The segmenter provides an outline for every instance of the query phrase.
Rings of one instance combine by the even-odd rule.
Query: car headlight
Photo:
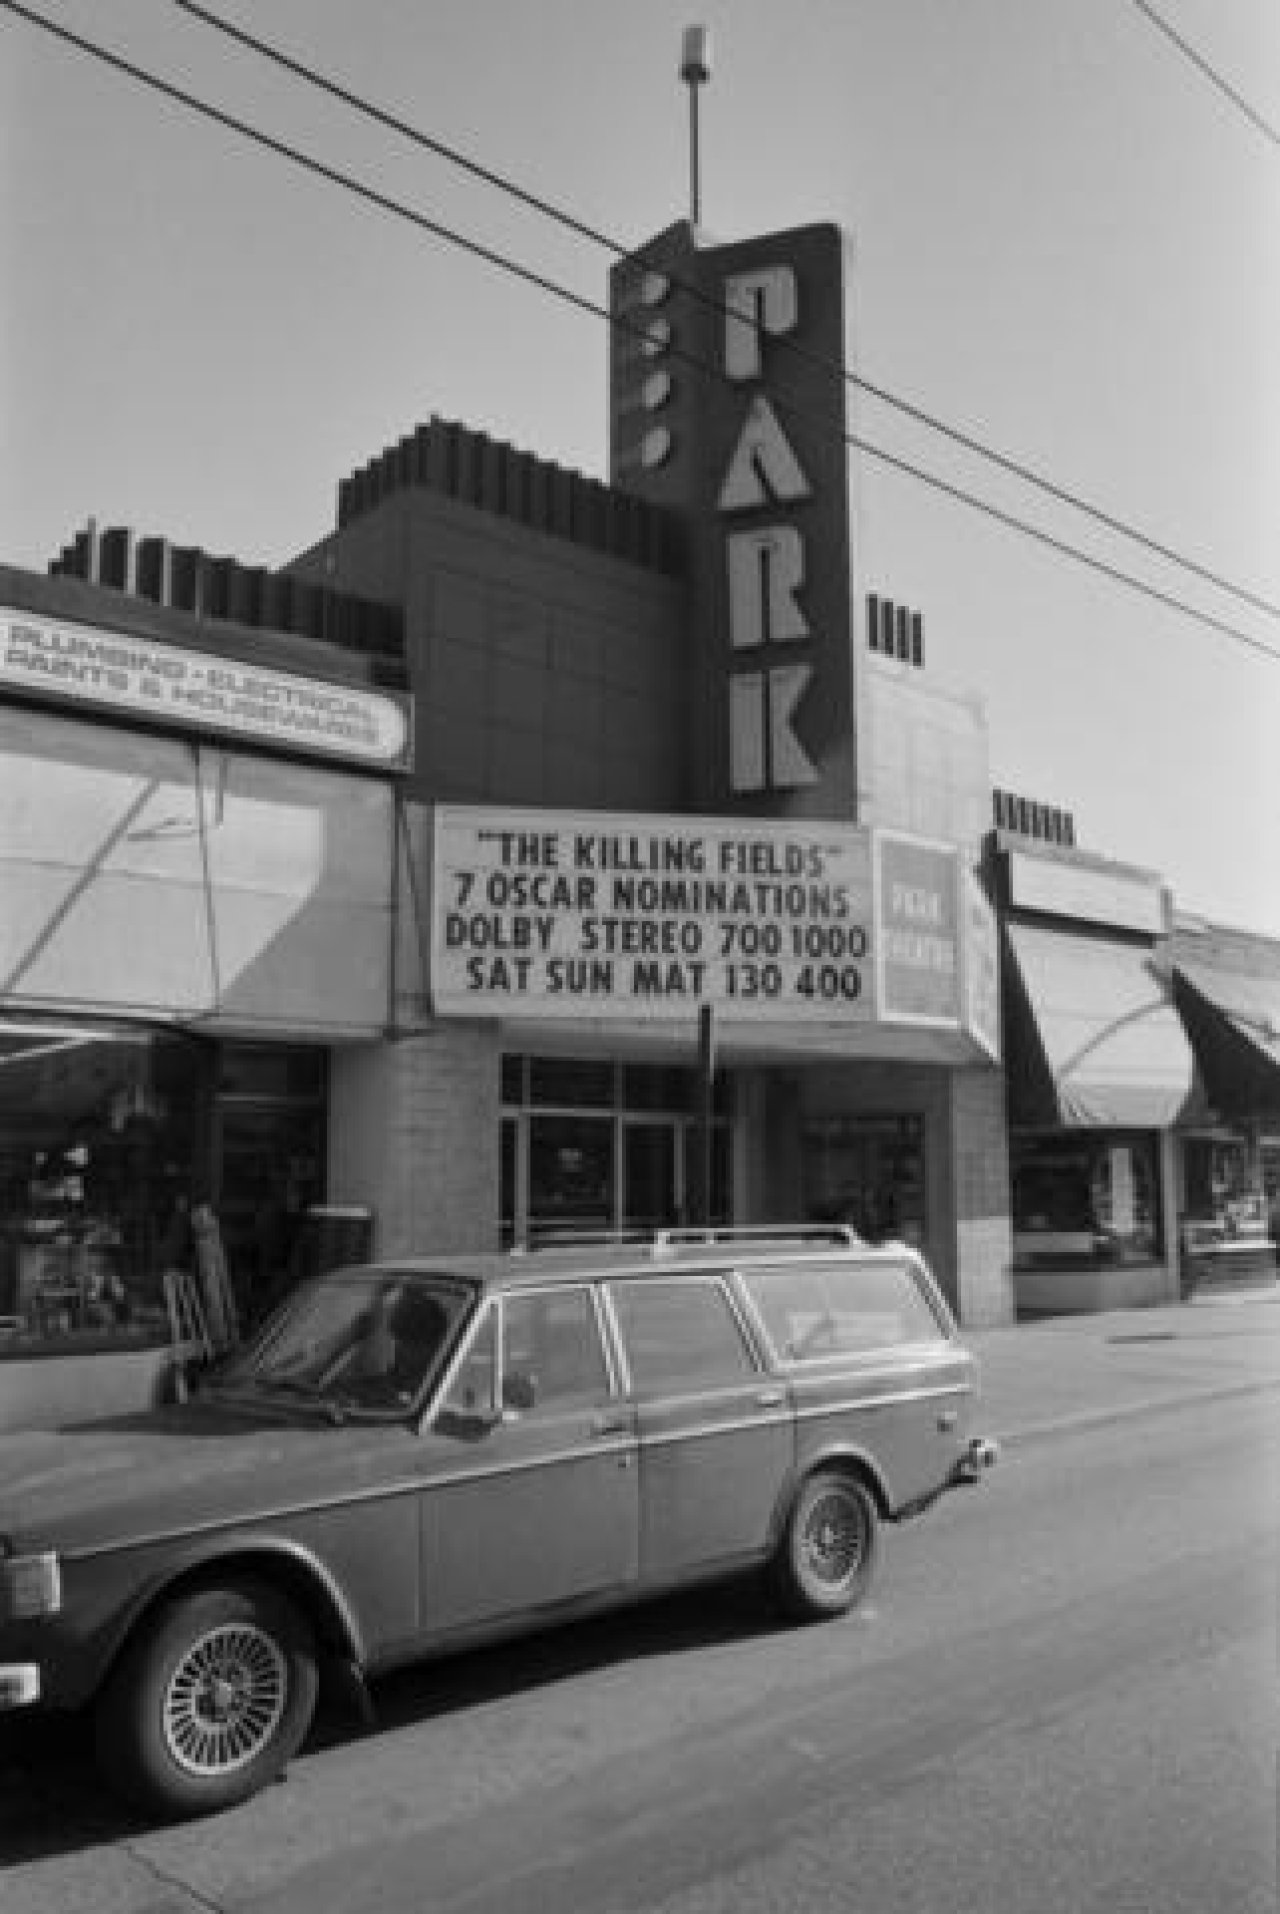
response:
[[[35,1619],[60,1612],[62,1598],[60,1566],[55,1551],[31,1554],[0,1554],[0,1622]]]

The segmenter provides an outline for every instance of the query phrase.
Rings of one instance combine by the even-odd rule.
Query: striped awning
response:
[[[1251,973],[1224,965],[1175,958],[1174,987],[1177,1005],[1190,1038],[1213,1106],[1225,1116],[1243,1116],[1264,1111],[1280,1111],[1280,976]]]
[[[1195,1078],[1194,1056],[1169,988],[1145,943],[1016,923],[1006,926],[1006,1003],[1010,1024],[1006,1044],[1011,1120],[1026,1125],[1157,1129],[1172,1126],[1190,1104]]]

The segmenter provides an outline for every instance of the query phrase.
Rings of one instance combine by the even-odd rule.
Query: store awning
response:
[[[1268,976],[1177,958],[1174,969],[1175,999],[1196,1055],[1210,1100],[1218,1111],[1228,1117],[1280,1110],[1280,976]]]
[[[1006,1052],[1011,1120],[1016,1124],[1148,1129],[1169,1127],[1188,1109],[1195,1078],[1194,1055],[1169,991],[1144,945],[1020,924],[1007,925]]]
[[[389,1007],[394,798],[390,782],[324,766],[287,762],[0,707],[0,1001],[7,1009],[145,1016],[148,1021],[338,1037],[373,1037],[385,1027]]]

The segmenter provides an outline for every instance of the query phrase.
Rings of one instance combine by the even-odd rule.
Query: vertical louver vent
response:
[[[1075,826],[1072,814],[1060,808],[1037,802],[1001,789],[994,789],[993,794],[994,823],[998,829],[1043,842],[1068,847],[1075,846]]]
[[[923,616],[876,594],[867,594],[867,624],[869,648],[885,656],[919,667],[924,663]]]
[[[78,579],[203,617],[318,639],[402,664],[404,648],[404,617],[400,606],[366,599],[299,577],[210,554],[201,548],[174,545],[160,536],[137,537],[129,527],[99,528],[91,521],[48,567],[52,576]]]

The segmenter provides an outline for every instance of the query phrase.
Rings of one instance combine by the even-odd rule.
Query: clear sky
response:
[[[688,212],[687,97],[677,77],[682,27],[710,26],[715,73],[701,100],[703,224],[717,241],[832,218],[854,243],[854,371],[1247,591],[1280,608],[1280,7],[1272,0],[1154,0],[1160,15],[1261,118],[1262,130],[1128,0],[256,0],[208,3],[378,104],[629,246]],[[41,571],[89,516],[274,566],[329,531],[340,478],[435,412],[601,477],[607,465],[606,325],[208,123],[0,9],[0,561]],[[866,455],[853,455],[857,582],[924,611],[930,671],[986,699],[995,782],[1074,812],[1083,847],[1164,872],[1184,909],[1280,936],[1280,618],[1129,542],[859,393],[850,420],[856,434],[1239,630],[1232,638],[1084,567]],[[602,305],[611,256],[265,65],[165,0],[30,0],[51,18]]]

